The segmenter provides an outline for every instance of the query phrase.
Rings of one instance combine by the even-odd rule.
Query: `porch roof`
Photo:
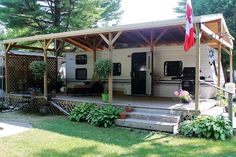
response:
[[[19,38],[4,40],[0,43],[5,44],[15,44],[11,47],[29,49],[31,47],[23,46],[24,42],[33,41],[47,40],[51,39],[56,40],[61,40],[69,43],[86,51],[91,51],[95,49],[101,50],[107,47],[107,43],[102,39],[101,34],[108,38],[108,33],[112,33],[115,37],[115,35],[118,31],[122,34],[117,39],[114,45],[115,48],[134,47],[144,47],[149,45],[153,40],[155,45],[183,44],[184,40],[185,30],[185,18],[177,18],[177,19],[149,22],[136,24],[122,25],[109,27],[95,28],[83,30],[74,31],[58,33],[39,35],[28,37]],[[212,46],[217,46],[218,42],[221,42],[224,47],[228,48],[233,49],[233,42],[234,38],[230,34],[227,27],[226,23],[222,14],[212,14],[210,15],[206,15],[194,17],[193,22],[202,24],[202,36],[201,43],[208,43]],[[42,50],[36,46],[35,49]],[[221,33],[218,33],[220,28],[221,28]],[[53,48],[49,50],[56,50]]]

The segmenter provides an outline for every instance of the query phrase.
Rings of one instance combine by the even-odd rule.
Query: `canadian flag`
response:
[[[194,34],[193,19],[193,14],[191,0],[187,0],[186,7],[186,31],[185,35],[184,50],[185,52],[189,50],[194,44]]]

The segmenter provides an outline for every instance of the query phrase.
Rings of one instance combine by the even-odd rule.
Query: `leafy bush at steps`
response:
[[[200,116],[195,119],[191,121],[185,121],[180,124],[180,128],[179,129],[180,133],[186,136],[193,137],[201,137],[217,139],[225,140],[225,139],[233,136],[233,129],[231,126],[231,122],[223,117],[224,116],[219,116],[215,117],[211,116]]]
[[[117,107],[115,107],[109,104],[109,105],[100,106],[92,103],[80,103],[80,105],[74,108],[70,114],[69,118],[70,120],[79,121],[85,121],[96,126],[109,127],[114,125],[115,119],[118,119],[119,117],[119,113],[122,112],[122,109]]]
[[[71,112],[69,116],[69,119],[73,121],[77,121],[81,122],[82,121],[86,121],[86,118],[87,116],[90,112],[92,110],[96,107],[95,104],[83,102],[84,103],[80,103],[79,106],[75,107]]]

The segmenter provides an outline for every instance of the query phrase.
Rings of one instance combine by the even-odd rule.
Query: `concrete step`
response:
[[[220,106],[216,106],[212,108],[207,111],[206,111],[201,114],[203,115],[218,116],[223,114],[225,109],[224,110],[225,107]]]
[[[176,134],[178,130],[178,123],[162,122],[146,120],[142,120],[138,119],[126,118],[128,119],[117,119],[115,122],[115,124],[119,126],[133,128],[149,130],[162,131],[171,133]]]
[[[135,119],[144,120],[156,121],[165,122],[175,123],[179,123],[180,117],[181,116],[178,116],[167,114],[154,113],[150,112],[138,112],[137,111],[133,112],[127,113],[127,118]]]
[[[181,113],[181,111],[169,109],[157,108],[144,108],[134,107],[133,110],[135,112],[145,112],[150,113],[163,114],[176,115],[180,115]]]

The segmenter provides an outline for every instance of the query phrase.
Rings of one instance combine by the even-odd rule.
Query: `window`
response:
[[[113,76],[120,76],[121,74],[121,63],[113,63]]]
[[[164,64],[164,75],[167,76],[181,76],[182,74],[182,61],[166,61]]]
[[[87,69],[83,68],[77,68],[76,71],[76,80],[87,80]]]
[[[87,64],[87,55],[76,55],[76,64]]]

